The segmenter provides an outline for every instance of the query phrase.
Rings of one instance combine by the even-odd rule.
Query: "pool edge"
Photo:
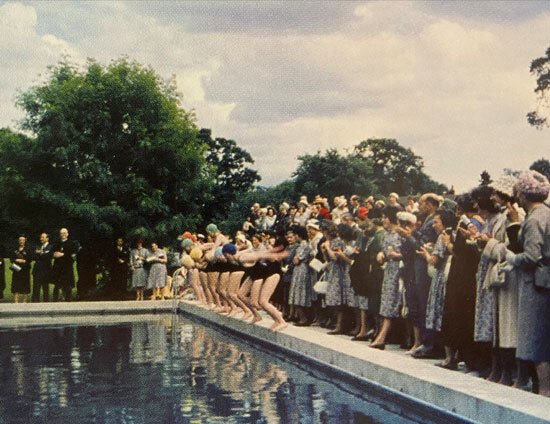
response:
[[[435,407],[436,413],[447,414],[445,422],[458,422],[464,419],[482,423],[489,423],[540,424],[550,422],[550,400],[536,395],[488,382],[478,378],[445,370],[438,369],[427,363],[390,352],[383,352],[367,348],[365,344],[359,344],[349,341],[349,337],[325,336],[319,337],[319,333],[305,327],[290,326],[286,331],[275,333],[269,330],[268,326],[271,322],[258,325],[251,325],[236,319],[227,318],[195,305],[193,302],[181,301],[178,306],[180,311],[250,340],[259,341],[262,345],[288,352],[294,357],[313,361],[319,366],[328,370],[357,380],[377,390],[384,389],[424,407]],[[324,346],[328,340],[332,343],[330,347]]]

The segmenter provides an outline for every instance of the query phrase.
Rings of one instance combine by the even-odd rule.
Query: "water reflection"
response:
[[[168,316],[160,316],[153,320],[113,325],[6,329],[0,331],[0,421],[8,423],[50,422],[61,423],[149,423],[341,423],[410,422],[354,396],[291,365],[257,351],[241,342],[235,341],[210,329],[177,318],[175,322]]]

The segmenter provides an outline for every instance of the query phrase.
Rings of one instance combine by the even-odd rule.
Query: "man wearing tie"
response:
[[[55,246],[53,256],[54,260],[53,265],[53,272],[55,283],[53,297],[53,301],[58,301],[59,297],[59,292],[63,291],[64,301],[71,301],[71,293],[75,283],[74,269],[73,268],[74,258],[79,249],[77,244],[71,240],[68,239],[69,233],[65,227],[60,230],[60,240]]]
[[[49,301],[49,284],[53,282],[52,275],[52,267],[53,245],[49,243],[49,235],[46,233],[42,233],[39,238],[40,246],[36,248],[34,256],[35,262],[33,270],[33,279],[32,302],[40,302],[40,290],[42,290],[44,303]]]

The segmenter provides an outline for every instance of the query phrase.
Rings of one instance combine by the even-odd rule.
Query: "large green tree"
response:
[[[206,160],[211,169],[214,181],[211,187],[210,196],[203,208],[203,218],[205,222],[222,220],[227,217],[228,209],[235,201],[253,188],[254,184],[261,179],[257,171],[247,167],[255,162],[251,155],[237,144],[234,140],[222,138],[212,138],[212,133],[210,129],[200,129],[199,138],[207,147]]]
[[[354,152],[366,165],[373,169],[374,184],[378,193],[386,195],[393,191],[401,195],[429,192],[442,192],[447,190],[446,186],[436,182],[423,172],[424,164],[422,158],[414,153],[411,149],[401,146],[395,139],[381,138],[370,138],[361,142],[354,148]]]
[[[344,195],[348,196],[353,194],[366,195],[377,192],[372,167],[356,155],[342,154],[335,149],[330,149],[323,153],[319,152],[315,154],[302,155],[298,158],[300,163],[293,175],[295,187],[294,192],[312,197],[318,194],[329,196]]]
[[[397,192],[401,195],[421,193],[434,191],[439,193],[447,190],[446,186],[436,182],[423,172],[424,165],[421,157],[417,156],[412,150],[402,146],[394,139],[382,139],[373,138],[360,142],[350,153],[342,154],[333,148],[323,153],[319,152],[313,155],[305,155],[298,158],[300,162],[297,169],[293,174],[296,192],[309,195],[322,194],[329,196],[358,194],[359,195],[386,195],[392,192]]]
[[[544,126],[548,126],[548,118],[547,114],[549,109],[550,79],[550,46],[546,51],[544,56],[535,59],[531,62],[530,71],[537,78],[536,83],[536,87],[534,91],[537,96],[537,106],[535,110],[528,113],[527,117],[529,124],[541,130]]]
[[[105,66],[91,60],[82,69],[66,61],[51,67],[45,81],[21,93],[17,103],[27,113],[21,125],[29,137],[3,130],[0,145],[0,178],[3,194],[1,201],[8,211],[2,219],[17,220],[15,232],[68,226],[82,238],[109,238],[119,233],[159,238],[195,226],[201,219],[201,206],[213,180],[205,164],[205,146],[199,138],[193,116],[182,108],[174,82],[163,80],[151,69],[122,57]]]

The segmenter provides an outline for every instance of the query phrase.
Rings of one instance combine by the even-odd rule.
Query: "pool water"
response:
[[[368,392],[361,396],[345,389],[345,385],[315,376],[292,363],[270,355],[248,344],[181,316],[154,315],[137,322],[120,322],[108,324],[60,325],[33,327],[0,328],[0,423],[315,423],[408,423],[413,422],[390,412],[390,408],[368,401]]]

